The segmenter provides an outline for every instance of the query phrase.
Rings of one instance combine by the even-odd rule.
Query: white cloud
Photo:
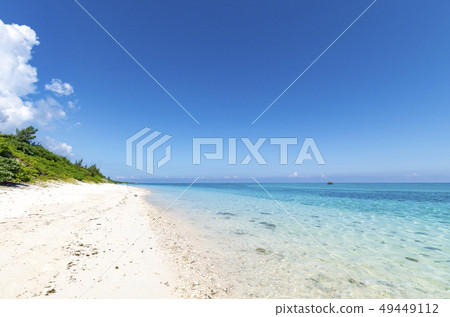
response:
[[[291,178],[298,177],[299,177],[298,172],[296,171],[292,174],[291,174],[287,176]]]
[[[78,100],[74,100],[76,101],[68,101],[67,106],[68,109],[72,112],[76,112],[80,110],[81,108],[78,104]]]
[[[77,122],[75,123],[72,125],[71,125],[66,128],[66,131],[71,131],[71,130],[79,127],[83,125],[82,124],[81,122]]]
[[[72,146],[62,142],[60,142],[52,138],[48,137],[47,136],[43,142],[44,147],[56,154],[67,157],[72,157],[74,156],[72,152]]]
[[[73,87],[68,83],[64,83],[59,79],[52,79],[51,84],[47,84],[45,85],[45,89],[53,92],[58,96],[66,95],[65,96],[71,95],[74,91]]]
[[[115,179],[141,179],[135,176],[116,176]]]
[[[8,132],[18,127],[22,127],[26,121],[30,121],[33,117],[32,102],[23,100],[22,97],[35,92],[35,83],[38,81],[36,68],[28,64],[31,58],[31,53],[34,46],[39,44],[36,33],[32,29],[25,25],[9,24],[4,24],[0,19],[0,119],[0,129],[4,132]]]
[[[28,125],[36,124],[42,127],[48,127],[56,120],[66,119],[67,116],[63,106],[52,97],[42,98],[37,101],[30,100],[29,95],[36,92],[37,72],[36,68],[29,64],[32,57],[32,48],[40,43],[34,30],[25,25],[6,24],[0,19],[0,131],[6,133],[14,132],[16,128],[22,128]],[[53,79],[51,85],[46,85],[46,89],[52,90],[56,95],[69,95],[73,93],[73,89],[71,85],[63,82],[58,79]],[[76,108],[75,103],[70,103],[66,106],[72,110]]]
[[[2,91],[0,87],[0,132],[10,132],[15,131],[15,128],[20,128],[33,119],[33,107],[32,103],[28,101],[23,101],[18,95],[6,91]]]
[[[47,97],[46,99],[41,99],[35,102],[33,109],[33,120],[43,127],[47,127],[56,120],[61,120],[67,118],[66,114],[61,104],[57,101],[51,97]]]
[[[224,179],[237,179],[240,177],[236,176],[224,176]]]

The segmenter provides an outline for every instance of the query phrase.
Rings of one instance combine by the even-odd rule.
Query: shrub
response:
[[[20,166],[14,159],[0,156],[0,183],[8,182],[13,180],[15,177],[21,170]]]
[[[26,182],[38,180],[62,180],[67,181],[74,179],[81,181],[96,182],[108,182],[95,164],[90,166],[83,166],[83,160],[72,162],[66,158],[55,154],[46,149],[39,144],[32,142],[35,136],[36,129],[30,127],[16,132],[16,135],[6,134],[0,134],[0,182],[7,182],[11,181],[18,182]]]

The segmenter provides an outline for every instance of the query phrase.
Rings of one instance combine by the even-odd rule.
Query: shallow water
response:
[[[191,241],[215,263],[221,263],[216,267],[234,284],[232,297],[287,297],[380,298],[450,298],[450,184],[292,184],[262,184],[276,201],[256,184],[195,184],[166,212],[168,216],[173,216],[198,229],[197,236]],[[152,190],[150,201],[164,211],[188,185],[153,185],[138,185]],[[208,248],[199,244],[202,239],[208,242]]]

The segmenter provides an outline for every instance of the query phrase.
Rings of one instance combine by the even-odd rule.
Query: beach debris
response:
[[[52,289],[48,290],[45,295],[46,296],[48,296],[50,294],[56,293],[56,291],[53,287]]]
[[[115,266],[116,271],[118,269],[120,268],[117,266]]]
[[[217,294],[217,291],[215,289],[211,289],[210,287],[210,292],[212,297],[213,296]]]

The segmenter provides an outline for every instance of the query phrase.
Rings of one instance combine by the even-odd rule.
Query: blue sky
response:
[[[33,47],[30,63],[37,71],[36,91],[20,98],[34,102],[51,94],[44,86],[56,78],[73,86],[74,94],[52,97],[65,107],[66,116],[41,125],[39,135],[43,141],[46,137],[71,146],[72,159],[82,158],[101,167],[102,171],[113,178],[158,181],[186,180],[200,176],[205,181],[246,181],[252,176],[268,181],[415,181],[450,181],[450,19],[450,2],[416,0],[378,1],[272,106],[254,125],[250,124],[372,1],[353,0],[325,1],[133,1],[79,0],[128,51],[177,98],[200,123],[196,124],[90,18],[74,1],[15,1],[0,3],[0,19],[6,24],[28,25],[37,34],[40,44]],[[288,166],[278,165],[278,147],[265,144],[261,151],[270,164],[262,166],[256,164],[228,166],[226,161],[209,161],[199,166],[192,166],[192,137],[250,137],[254,142],[260,137],[313,137],[327,164],[322,166],[310,161],[300,166],[292,164],[301,146],[290,148]],[[125,165],[125,140],[145,126],[171,135],[173,160],[151,176]],[[247,154],[242,144],[238,148],[238,161]],[[70,100],[75,107],[66,107]]]

